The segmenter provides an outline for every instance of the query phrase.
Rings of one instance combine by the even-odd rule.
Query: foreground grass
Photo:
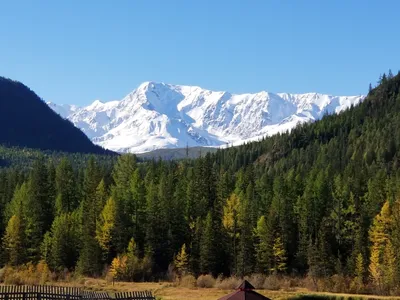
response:
[[[147,290],[152,291],[155,295],[163,300],[216,300],[225,295],[234,291],[232,290],[223,290],[215,288],[188,288],[177,286],[171,283],[166,282],[152,283],[142,283],[120,282],[111,283],[100,279],[83,279],[78,282],[60,283],[55,285],[82,287],[89,290],[98,291],[106,291],[111,293],[129,291],[140,291]],[[390,297],[367,295],[338,294],[332,293],[318,293],[312,292],[306,289],[297,288],[292,291],[284,291],[258,290],[258,292],[273,300],[360,300],[376,299],[395,300],[400,300],[400,297]]]

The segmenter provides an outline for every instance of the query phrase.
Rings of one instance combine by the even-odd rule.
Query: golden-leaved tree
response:
[[[389,293],[392,288],[393,290],[396,279],[396,257],[391,240],[392,222],[392,217],[390,204],[386,200],[379,214],[374,218],[373,223],[369,232],[369,238],[372,244],[371,249],[369,270],[370,274],[370,279],[380,293]]]
[[[240,217],[239,213],[240,207],[240,198],[233,192],[229,198],[228,198],[224,207],[223,208],[223,225],[228,234],[232,240],[232,246],[234,262],[233,267],[235,273],[237,270],[237,240],[239,236],[239,221]]]
[[[180,251],[176,256],[174,260],[174,264],[181,277],[189,272],[189,258],[188,254],[186,250],[186,244],[183,244]]]
[[[96,238],[104,254],[104,258],[108,258],[112,249],[113,244],[113,240],[115,237],[115,231],[117,227],[117,208],[115,200],[111,196],[107,201],[101,213],[98,221],[96,224]]]
[[[284,246],[284,245],[280,236],[279,236],[275,238],[275,239],[273,247],[273,261],[274,261],[273,265],[274,265],[272,269],[271,270],[272,272],[277,273],[284,272],[286,269],[286,259],[287,261],[286,252]]]

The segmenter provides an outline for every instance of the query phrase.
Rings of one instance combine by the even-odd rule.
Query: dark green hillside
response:
[[[0,168],[14,168],[28,170],[30,169],[35,161],[41,158],[45,159],[46,161],[50,161],[56,164],[63,158],[68,158],[73,164],[75,168],[81,168],[85,166],[90,157],[94,157],[99,164],[107,166],[110,169],[117,159],[117,155],[113,153],[109,154],[98,154],[76,153],[53,151],[45,151],[36,149],[0,146]]]
[[[354,152],[366,154],[367,164],[382,162],[396,162],[398,157],[396,155],[400,145],[399,127],[400,121],[400,102],[398,97],[399,89],[399,74],[393,78],[385,75],[380,81],[379,87],[371,90],[367,98],[362,104],[339,115],[326,116],[322,120],[309,124],[305,124],[296,128],[289,134],[279,134],[265,139],[261,142],[228,149],[217,153],[216,159],[222,168],[236,170],[257,160],[261,163],[265,163],[266,167],[271,167],[284,158],[286,169],[293,167],[294,163],[302,161],[291,161],[290,157],[302,160],[307,163],[315,160],[316,151],[326,147],[326,151],[333,151],[328,154],[333,162],[342,168],[346,165]]]
[[[0,119],[0,144],[6,146],[13,146],[68,152],[95,153],[108,153],[103,148],[93,145],[91,142],[83,133],[67,120],[63,119],[54,112],[32,91],[21,83],[0,76],[0,111],[2,115]]]
[[[194,159],[207,154],[208,153],[213,153],[217,151],[217,148],[205,147],[191,147],[187,148],[180,148],[164,149],[160,149],[149,152],[137,154],[137,157],[144,160],[158,159],[167,160],[177,160],[191,158],[189,159]]]

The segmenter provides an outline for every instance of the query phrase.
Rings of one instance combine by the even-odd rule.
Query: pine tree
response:
[[[163,173],[160,176],[158,187],[158,194],[157,198],[159,202],[159,211],[160,217],[158,221],[160,227],[159,234],[163,234],[163,238],[160,237],[160,242],[158,250],[160,254],[160,258],[164,267],[167,268],[169,264],[173,259],[174,254],[179,249],[172,249],[173,241],[174,237],[173,236],[172,219],[178,217],[174,215],[173,206],[174,201],[173,194],[173,183],[171,174]]]
[[[254,266],[254,251],[253,244],[254,246],[253,233],[253,228],[251,212],[251,207],[250,200],[247,194],[242,193],[240,198],[242,199],[240,208],[239,217],[239,225],[240,231],[239,242],[238,265],[238,271],[241,276],[249,275],[252,271]]]
[[[344,235],[344,231],[345,217],[345,196],[343,192],[342,181],[341,176],[339,175],[334,178],[334,186],[332,196],[333,203],[330,217],[333,222],[333,226],[334,234],[339,246],[343,243]]]
[[[185,206],[187,202],[186,196],[187,182],[182,177],[185,175],[180,173],[182,171],[178,170],[176,171],[179,173],[171,176],[174,177],[182,178],[181,180],[177,180],[172,183],[175,187],[172,198],[170,207],[171,210],[169,220],[172,235],[171,246],[173,250],[173,253],[177,253],[183,244],[190,243],[189,225],[185,216]],[[218,228],[216,228],[217,231],[222,231]]]
[[[63,213],[56,217],[51,227],[51,231],[47,233],[42,244],[42,257],[47,263],[52,270],[61,271],[65,269],[73,270],[79,257],[80,240],[79,229],[79,221],[77,213]]]
[[[111,187],[111,194],[117,205],[119,217],[122,226],[125,230],[119,233],[119,242],[117,246],[119,253],[123,252],[133,234],[133,220],[132,216],[135,216],[135,202],[132,198],[131,180],[137,167],[136,162],[136,156],[129,154],[125,154],[118,157],[117,161],[114,165],[112,176],[114,183]]]
[[[96,210],[95,214],[97,215],[101,215],[100,214],[106,204],[108,198],[108,194],[106,186],[104,179],[102,179],[98,185],[95,192],[96,196]]]
[[[134,206],[134,210],[132,218],[133,220],[133,236],[141,252],[143,252],[144,248],[145,239],[146,215],[146,193],[144,184],[140,174],[140,170],[136,169],[133,173],[130,182],[130,189]]]
[[[127,248],[126,255],[127,258],[126,263],[127,271],[126,269],[127,276],[129,280],[135,280],[135,277],[140,273],[141,269],[140,263],[139,259],[137,255],[137,247],[134,239],[132,238],[129,243]]]
[[[82,246],[77,266],[78,272],[84,275],[95,275],[99,273],[101,269],[101,249],[95,238],[96,234],[96,225],[98,217],[98,208],[100,207],[96,193],[97,188],[101,180],[98,166],[93,157],[90,157],[84,173],[83,188],[83,199],[80,205],[80,218],[82,238]]]
[[[55,217],[55,203],[57,195],[56,186],[56,170],[52,160],[48,162],[46,167],[47,169],[47,193],[49,204],[49,212],[51,213],[52,217]]]
[[[392,226],[391,230],[390,239],[392,243],[394,249],[399,249],[400,245],[400,201],[398,200],[393,203],[392,208]],[[397,254],[396,257],[396,272],[395,277],[396,279],[400,278],[400,258]]]
[[[394,288],[395,288],[398,281],[397,280],[396,263],[397,265],[395,250],[394,251],[393,245],[389,239],[385,247],[383,258],[383,281],[385,288],[388,293]]]
[[[200,253],[200,272],[204,274],[211,273],[215,275],[216,267],[216,250],[215,245],[216,245],[214,228],[213,227],[213,221],[211,211],[207,215],[204,225],[204,230],[201,238]]]
[[[389,69],[388,74],[388,78],[387,76],[388,80],[394,79],[392,78],[394,77],[391,69]]]
[[[360,252],[357,256],[356,260],[356,264],[355,275],[352,285],[353,285],[357,293],[358,293],[362,291],[364,287],[364,275],[365,271],[363,255]]]
[[[148,187],[146,196],[147,206],[146,217],[147,215],[147,222],[152,225],[147,227],[146,238],[147,253],[151,258],[157,268],[166,269],[171,260],[170,253],[171,249],[167,245],[171,238],[166,216],[164,215],[167,213],[164,209],[164,204],[159,197],[161,193],[159,187],[152,182]]]
[[[56,185],[56,195],[55,210],[57,215],[64,213],[72,212],[74,210],[78,207],[78,200],[80,196],[77,192],[77,188],[75,176],[71,163],[68,159],[64,157],[57,166],[56,171],[55,179]]]
[[[34,162],[29,176],[28,185],[28,191],[29,195],[26,199],[24,207],[26,210],[24,217],[26,225],[25,232],[28,242],[26,245],[29,260],[36,262],[40,259],[40,254],[39,249],[42,241],[42,237],[50,227],[53,219],[53,204],[52,204],[48,194],[48,176],[43,157],[41,157]]]
[[[126,154],[119,156],[117,161],[114,166],[112,173],[113,179],[115,184],[112,188],[113,196],[116,200],[120,199],[124,202],[129,201],[131,197],[129,188],[130,186],[131,178],[136,168],[136,157],[131,154]]]
[[[21,218],[25,218],[25,213],[27,213],[26,204],[26,202],[29,196],[29,189],[27,184],[25,183],[24,183],[20,186],[16,186],[15,189],[13,196],[10,202],[7,204],[6,209],[4,213],[4,218],[9,221],[13,215],[17,215]]]
[[[273,254],[271,247],[272,243],[272,238],[273,236],[271,232],[271,228],[268,228],[267,222],[264,216],[261,216],[257,223],[257,226],[255,230],[256,242],[255,247],[256,251],[256,255],[257,271],[264,274],[269,272],[272,267],[271,263]]]

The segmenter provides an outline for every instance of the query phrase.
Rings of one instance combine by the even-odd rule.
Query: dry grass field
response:
[[[113,292],[128,291],[140,291],[147,290],[152,291],[155,295],[163,300],[216,300],[224,295],[231,293],[234,290],[223,290],[216,288],[188,288],[177,286],[172,283],[166,282],[139,283],[123,282],[117,282],[113,284],[101,279],[91,279],[82,279],[81,281],[72,283],[58,283],[58,285],[69,285],[77,287],[83,287],[88,290]],[[293,298],[302,295],[314,295],[325,296],[328,298],[345,299],[349,298],[356,299],[387,299],[400,300],[400,297],[389,297],[366,295],[335,294],[333,293],[317,293],[309,291],[306,289],[296,289],[292,291],[284,291],[258,290],[258,292],[274,300],[283,300]]]

